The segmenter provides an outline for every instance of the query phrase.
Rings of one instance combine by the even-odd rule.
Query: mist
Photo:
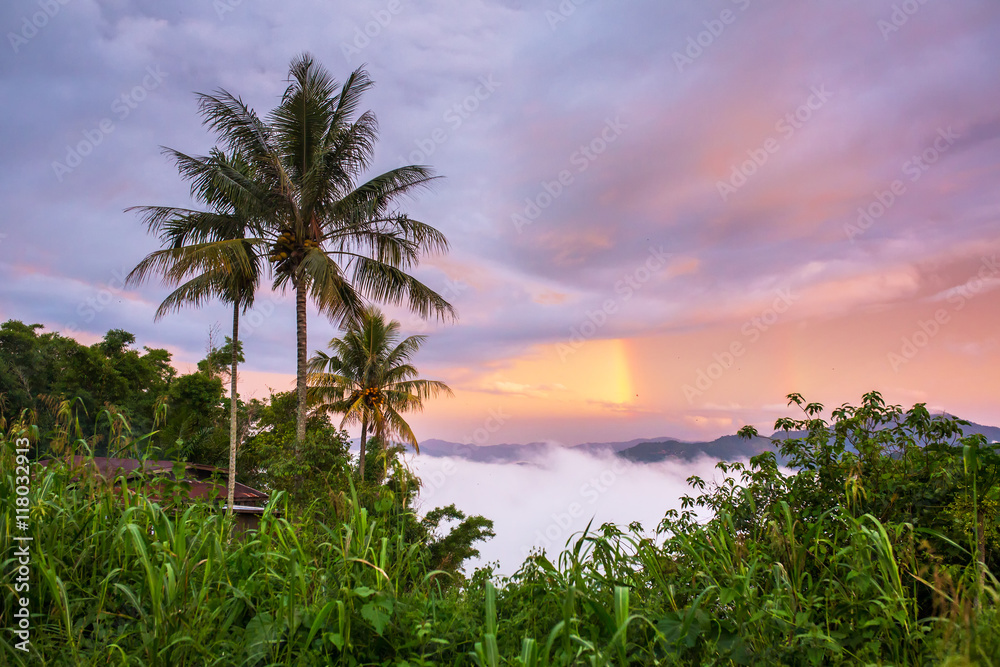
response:
[[[584,530],[592,520],[592,531],[607,523],[617,523],[624,531],[631,522],[640,522],[646,535],[652,537],[658,524],[669,509],[680,509],[682,495],[695,495],[685,480],[694,474],[707,481],[724,479],[715,459],[701,457],[691,462],[669,461],[653,464],[634,464],[611,454],[593,455],[553,446],[544,456],[530,462],[508,463],[478,463],[459,458],[422,456],[408,456],[408,464],[424,482],[416,505],[422,514],[436,507],[453,504],[468,515],[480,514],[494,521],[495,538],[476,545],[482,555],[466,564],[466,572],[470,573],[479,565],[496,564],[497,573],[508,575],[514,573],[533,549],[541,549],[554,559],[572,536]]]

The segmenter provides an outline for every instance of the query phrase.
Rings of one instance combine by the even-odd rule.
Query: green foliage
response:
[[[48,445],[56,428],[56,415],[60,402],[72,400],[72,417],[85,433],[99,435],[94,443],[98,451],[105,452],[111,435],[105,424],[100,426],[99,414],[111,405],[140,433],[152,430],[157,407],[176,373],[170,365],[170,353],[165,350],[145,348],[141,353],[133,349],[134,335],[121,330],[110,330],[101,342],[88,347],[57,333],[39,333],[40,324],[26,325],[13,319],[0,325],[0,415],[13,421],[25,410],[32,412],[41,431],[43,447]]]
[[[296,397],[292,391],[272,395],[266,403],[254,399],[248,407],[248,436],[238,457],[238,480],[252,486],[270,491],[284,491],[295,506],[307,507],[313,501],[329,503],[333,507],[342,505],[350,474],[349,438],[346,432],[334,428],[326,416],[317,414],[309,419],[306,440],[300,447],[297,455],[293,454],[296,434]]]
[[[455,572],[465,560],[479,557],[480,553],[473,545],[494,537],[493,522],[481,516],[468,517],[452,503],[446,507],[434,509],[427,513],[421,522],[424,529],[435,538],[428,545],[430,562],[432,569]],[[448,534],[440,536],[441,521],[453,521],[457,524]]]
[[[351,486],[339,518],[297,512],[286,493],[275,494],[256,531],[236,538],[231,523],[218,507],[197,503],[150,501],[150,493],[173,496],[158,482],[118,480],[113,486],[94,476],[67,469],[58,461],[33,473],[28,534],[15,529],[12,511],[0,520],[0,549],[11,554],[16,534],[32,537],[31,652],[23,655],[6,636],[0,640],[3,664],[123,664],[146,665],[383,664],[405,658],[427,665],[469,648],[455,633],[454,610],[459,603],[458,593],[443,586],[449,575],[428,569],[425,543],[408,537],[390,493],[372,511],[365,507]],[[0,440],[0,503],[14,508],[18,482],[13,444],[32,430],[16,422]],[[12,581],[6,581],[0,607],[0,623],[12,627],[16,602]]]
[[[198,370],[211,376],[220,376],[224,375],[228,376],[231,372],[233,353],[233,344],[231,336],[226,336],[223,346],[210,349],[205,359],[198,362]],[[243,355],[243,342],[239,341],[236,346],[236,359],[238,364],[244,363],[245,359]]]
[[[968,564],[970,550],[992,569],[1000,566],[1000,552],[992,529],[1000,519],[996,502],[1000,495],[1000,447],[987,445],[982,435],[963,436],[962,427],[970,425],[965,421],[942,415],[932,416],[922,403],[905,412],[899,406],[887,405],[876,391],[865,395],[860,406],[845,405],[832,411],[833,424],[818,418],[823,408],[817,404],[807,404],[797,393],[789,396],[790,404],[801,408],[805,418],[777,420],[776,427],[789,436],[775,442],[797,474],[785,475],[778,472],[770,452],[752,460],[749,471],[738,465],[728,468],[742,473],[746,491],[730,485],[729,491],[702,500],[714,509],[728,505],[737,516],[736,529],[745,532],[759,527],[759,517],[773,512],[776,502],[786,502],[795,520],[809,522],[830,511],[835,518],[872,516],[884,523],[920,527],[934,554],[951,564]]]
[[[774,453],[761,454],[748,465],[719,463],[728,478],[710,490],[698,477],[689,480],[698,496],[685,498],[683,512],[669,512],[659,529],[661,544],[644,536],[638,525],[625,532],[610,524],[577,537],[556,563],[537,553],[498,589],[496,633],[485,631],[474,652],[476,664],[491,664],[490,637],[495,637],[500,664],[752,665],[959,664],[995,665],[999,650],[997,622],[998,583],[990,566],[997,557],[986,534],[996,519],[989,499],[996,496],[996,446],[988,446],[978,437],[963,437],[960,420],[930,416],[921,404],[906,413],[872,393],[858,407],[844,406],[834,412],[832,425],[821,420],[822,406],[789,397],[805,411],[805,419],[779,420],[777,428],[785,432],[774,444],[795,468],[789,472],[778,467]]]
[[[206,463],[219,460],[228,452],[228,436],[222,425],[225,416],[222,407],[223,385],[219,378],[200,371],[177,378],[171,382],[167,395],[167,423],[158,436],[161,458],[188,460]]]
[[[232,351],[230,339],[221,350],[213,350],[199,365],[199,372],[177,377],[167,350],[144,348],[142,352],[132,349],[136,337],[120,328],[109,331],[101,341],[89,347],[56,333],[39,334],[40,325],[28,325],[12,320],[0,326],[0,415],[13,422],[27,409],[41,431],[37,451],[39,457],[62,453],[67,440],[59,435],[71,422],[80,436],[71,440],[98,455],[144,455],[225,466],[228,454],[228,431],[220,372]],[[109,445],[119,428],[131,433],[150,433],[149,437],[133,440],[129,450],[117,450]],[[103,417],[114,413],[114,420]]]
[[[494,537],[492,521],[481,516],[468,517],[454,506],[432,510],[420,521],[411,508],[421,483],[400,460],[401,447],[383,447],[378,441],[368,452],[369,462],[364,480],[353,478],[349,434],[333,427],[325,413],[314,413],[309,419],[306,439],[295,454],[296,398],[293,391],[272,395],[268,403],[253,401],[250,407],[252,436],[247,439],[240,461],[240,480],[254,487],[286,494],[293,511],[327,521],[343,520],[354,501],[398,530],[408,542],[420,542],[426,545],[422,556],[430,568],[458,576],[465,562],[480,555],[474,544]],[[441,525],[443,519],[456,523],[446,532]]]

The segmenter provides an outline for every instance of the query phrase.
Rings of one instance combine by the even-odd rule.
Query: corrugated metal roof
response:
[[[64,459],[73,469],[91,467],[103,478],[110,481],[120,476],[129,479],[144,473],[148,475],[161,475],[174,479],[174,468],[175,462],[167,460],[143,460],[123,458],[72,456]],[[186,473],[193,473],[190,478],[186,474],[182,480],[189,484],[189,497],[204,500],[227,500],[227,489],[228,471],[212,466],[181,462]],[[266,502],[269,498],[268,494],[243,484],[236,482],[234,488],[234,503],[245,504]],[[219,474],[221,479],[214,481],[201,473]],[[52,463],[52,459],[39,460],[38,465],[47,466]]]

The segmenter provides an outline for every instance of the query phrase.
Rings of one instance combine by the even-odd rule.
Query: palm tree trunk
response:
[[[367,415],[362,417],[362,427],[360,445],[359,478],[364,481],[365,470],[366,454],[367,421]]]
[[[307,358],[306,287],[303,280],[298,280],[295,286],[296,293],[297,353],[297,376],[296,380],[297,406],[296,438],[295,451],[296,456],[306,436],[306,405],[307,385],[306,380]]]
[[[978,519],[978,541],[977,548],[978,554],[977,572],[978,586],[975,607],[980,608],[982,596],[984,595],[986,560],[986,532],[987,526],[985,525],[986,513],[980,509]]]
[[[230,441],[227,501],[228,512],[232,514],[234,503],[235,481],[236,474],[237,428],[237,376],[238,354],[239,312],[239,302],[234,302],[232,343],[231,378],[231,392],[230,399],[231,403],[230,420]]]

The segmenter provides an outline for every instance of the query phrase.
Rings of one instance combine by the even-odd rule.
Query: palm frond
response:
[[[310,289],[310,296],[322,312],[338,323],[358,319],[364,308],[364,301],[356,288],[343,274],[340,267],[327,255],[319,250],[314,249],[307,253],[299,267],[300,275],[298,279],[307,281]]]
[[[409,274],[385,263],[358,256],[354,261],[353,283],[358,291],[373,301],[398,305],[405,305],[424,319],[434,316],[442,320],[454,319],[456,315],[453,306],[436,292]]]
[[[418,190],[431,188],[432,182],[439,178],[430,167],[414,165],[397,168],[372,178],[341,198],[336,204],[335,214],[343,218],[351,218],[359,215],[363,218],[376,218],[386,214],[399,197],[413,194]]]
[[[334,120],[334,126],[341,126],[347,123],[348,119],[355,115],[360,105],[361,97],[375,85],[363,66],[352,72],[344,83],[335,101]]]

